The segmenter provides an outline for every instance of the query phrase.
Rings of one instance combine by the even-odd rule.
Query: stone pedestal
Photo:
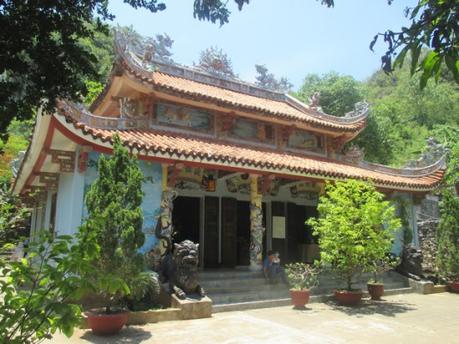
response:
[[[206,318],[211,317],[212,311],[212,300],[207,296],[200,298],[190,298],[188,297],[184,300],[179,299],[174,293],[171,297],[171,307],[175,308],[179,308],[181,311],[181,317],[183,320],[192,319]]]

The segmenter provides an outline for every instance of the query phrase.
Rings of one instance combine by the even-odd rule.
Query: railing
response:
[[[445,155],[433,164],[424,167],[410,168],[396,168],[369,162],[365,161],[361,161],[357,163],[358,166],[369,170],[381,172],[387,174],[396,176],[417,177],[429,175],[438,170],[446,167],[446,155]],[[345,162],[349,162],[348,161],[345,155],[338,155],[338,159]]]

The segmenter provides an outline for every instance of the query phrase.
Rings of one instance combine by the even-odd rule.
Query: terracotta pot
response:
[[[302,290],[290,289],[290,292],[292,303],[294,306],[294,308],[303,309],[308,302],[309,300],[310,295],[310,291],[307,289]]]
[[[88,325],[91,329],[93,333],[97,335],[106,336],[113,335],[119,332],[127,322],[128,318],[128,312],[124,311],[108,314],[101,311],[90,311],[86,312]]]
[[[380,283],[368,283],[367,285],[368,291],[370,295],[372,300],[380,300],[384,293],[384,284]]]
[[[335,297],[339,304],[347,306],[352,306],[356,305],[361,301],[363,294],[364,293],[360,290],[349,291],[347,290],[335,290],[334,295],[335,293]]]
[[[459,281],[453,281],[449,283],[449,290],[454,293],[459,293]]]

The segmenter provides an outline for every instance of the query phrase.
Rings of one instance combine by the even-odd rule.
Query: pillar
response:
[[[251,175],[250,178],[250,234],[251,238],[250,249],[250,268],[253,270],[262,270],[262,248],[263,236],[264,228],[262,222],[263,217],[262,206],[262,195],[258,193],[258,175]]]
[[[168,186],[168,164],[162,164],[162,191],[160,209],[160,215],[158,221],[157,228],[159,229],[159,233],[156,233],[159,239],[165,240],[166,247],[171,243],[173,231],[172,224],[172,219],[173,201],[176,197],[176,193],[173,189]]]

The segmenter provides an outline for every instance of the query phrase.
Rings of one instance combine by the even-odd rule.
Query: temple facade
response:
[[[284,262],[313,260],[318,254],[317,240],[305,223],[308,218],[317,215],[317,202],[323,192],[325,181],[353,179],[368,180],[397,204],[412,234],[413,242],[417,244],[416,219],[413,204],[440,184],[445,168],[444,159],[425,167],[398,169],[366,162],[358,147],[346,145],[365,128],[368,109],[366,104],[357,104],[354,111],[337,118],[323,113],[315,95],[309,104],[305,104],[286,94],[258,87],[252,84],[161,60],[147,43],[130,40],[119,33],[116,39],[116,61],[107,85],[90,108],[64,100],[59,100],[55,114],[38,114],[31,143],[19,167],[13,186],[14,192],[27,198],[33,208],[32,233],[45,229],[57,234],[75,234],[86,215],[84,200],[86,191],[97,176],[97,160],[101,154],[111,154],[113,135],[118,134],[127,148],[138,157],[144,175],[143,192],[144,230],[147,239],[142,250],[146,252],[156,248],[160,237],[176,241],[188,239],[200,243],[201,266],[205,268],[247,266],[259,269],[264,253],[270,249],[278,250]],[[402,232],[395,242],[393,251],[400,252]]]

